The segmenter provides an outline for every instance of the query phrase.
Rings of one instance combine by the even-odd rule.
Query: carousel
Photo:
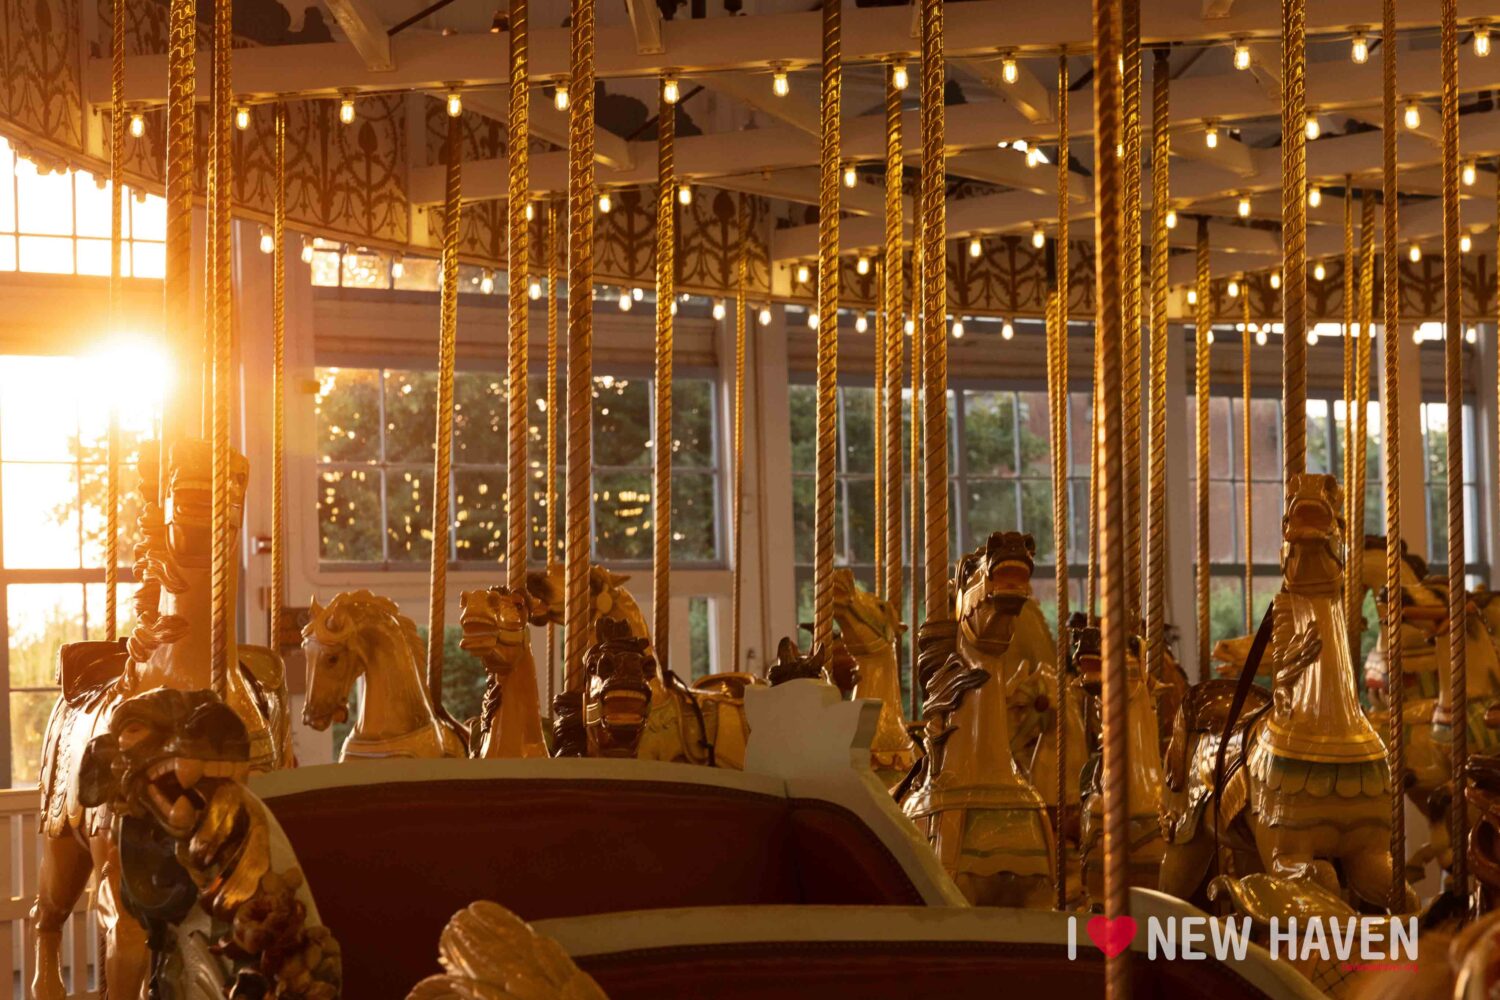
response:
[[[74,39],[76,141],[33,123],[31,148],[165,193],[164,343],[183,373],[132,476],[112,435],[107,476],[109,538],[138,510],[130,614],[108,569],[108,638],[63,645],[40,767],[41,839],[24,995],[66,998],[638,998],[1091,996],[1491,997],[1500,982],[1500,736],[1500,604],[1466,566],[1464,392],[1496,371],[1465,372],[1469,323],[1495,323],[1499,64],[1484,3],[1101,0],[1028,10],[996,0],[742,5],[526,0],[443,22],[445,0],[402,19],[374,0],[332,0],[307,12],[327,38],[257,40],[255,4],[112,0]],[[543,537],[523,501],[504,505],[503,551],[488,574],[450,572],[451,518],[433,517],[427,607],[401,605],[363,575],[328,600],[293,607],[286,408],[301,386],[287,355],[288,232],[322,211],[370,246],[436,252],[440,304],[429,511],[462,510],[453,486],[461,265],[502,267],[509,308],[489,335],[503,385],[506,496],[530,495],[532,411],[545,411]],[[741,661],[746,372],[771,303],[807,309],[813,383],[811,620],[762,663]],[[674,332],[684,291],[719,298],[728,358],[732,662],[719,673],[671,656],[674,450]],[[969,522],[970,552],[954,536],[951,401],[964,316],[1041,319],[1036,350],[1002,334],[985,349],[1045,377],[1051,580],[1033,533]],[[649,575],[630,579],[593,559],[595,287],[633,276],[655,284]],[[1400,442],[1425,410],[1412,329],[1440,338],[1445,409],[1445,566],[1426,566],[1410,525],[1430,494],[1393,456],[1368,469],[1366,439]],[[840,364],[874,385],[872,575],[841,565]],[[262,224],[271,249],[270,384],[244,385],[235,225]],[[1280,493],[1225,506],[1210,491],[1210,383],[1235,385],[1243,482],[1271,461]],[[248,500],[270,495],[269,643],[249,645],[240,576]],[[1213,643],[1210,539],[1231,528],[1245,538],[1244,616]],[[445,632],[456,595],[462,648],[487,675],[478,714],[459,719],[444,702]],[[1335,374],[1343,467],[1315,472],[1307,386]],[[98,919],[97,991],[85,991],[63,930],[87,890]],[[1280,454],[1252,455],[1252,375],[1279,382]],[[1279,516],[1279,581],[1257,596],[1249,536]],[[292,733],[348,726],[337,763],[299,765]],[[631,136],[605,126],[620,80],[655,94]],[[682,110],[705,89],[756,110],[747,127]],[[242,421],[270,426],[269,463],[255,468],[233,445]],[[112,309],[122,293],[120,183],[114,184]],[[406,142],[427,144],[431,164],[396,167]],[[12,11],[14,33],[48,33]]]

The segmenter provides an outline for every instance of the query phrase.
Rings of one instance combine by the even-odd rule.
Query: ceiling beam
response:
[[[1002,75],[1002,62],[999,57],[989,58],[960,58],[951,60],[955,67],[990,89],[999,99],[1013,107],[1027,120],[1033,123],[1055,123],[1054,105],[1055,96],[1026,64],[1017,63],[1017,80],[1014,84],[1005,82]]]
[[[529,122],[531,134],[566,149],[568,141],[568,120],[566,112],[558,111],[550,100],[534,92],[530,99]],[[631,145],[617,135],[595,127],[595,162],[615,170],[627,170],[633,167],[635,160]],[[503,123],[508,120],[508,88],[495,88],[464,93],[464,105],[466,109]]]
[[[373,72],[383,73],[393,71],[395,66],[392,56],[390,36],[368,0],[328,0],[327,7],[335,20],[368,69]]]
[[[643,56],[664,54],[666,50],[663,38],[661,14],[655,0],[623,0],[634,35],[637,54]]]
[[[813,136],[821,135],[820,111],[811,88],[800,88],[783,97],[776,97],[769,84],[769,78],[762,74],[736,72],[713,74],[695,79],[700,84]]]

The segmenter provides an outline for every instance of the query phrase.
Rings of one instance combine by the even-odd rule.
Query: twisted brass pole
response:
[[[1344,200],[1344,234],[1342,316],[1343,335],[1342,368],[1342,397],[1345,408],[1343,444],[1342,481],[1344,485],[1345,559],[1343,590],[1346,618],[1352,636],[1355,617],[1354,603],[1361,586],[1361,561],[1355,557],[1359,551],[1355,544],[1353,508],[1354,496],[1353,482],[1354,418],[1354,386],[1357,346],[1353,333],[1355,307],[1357,264],[1355,259],[1352,178],[1346,174]]]
[[[180,439],[197,433],[201,418],[196,410],[202,394],[194,385],[202,370],[201,342],[195,333],[190,307],[194,181],[196,37],[196,3],[192,0],[170,0],[168,27],[168,100],[166,114],[165,210],[164,317],[169,353],[179,358],[176,373],[181,387],[164,399],[159,475],[164,488],[168,482],[172,446]],[[167,492],[163,488],[159,493],[164,503]]]
[[[1054,543],[1056,547],[1055,585],[1057,592],[1057,698],[1060,705],[1066,705],[1069,675],[1065,668],[1068,651],[1065,640],[1067,616],[1067,572],[1065,535],[1067,530],[1066,468],[1066,398],[1065,361],[1066,341],[1060,332],[1061,293],[1055,289],[1046,293],[1046,320],[1047,385],[1049,400],[1049,432],[1052,457]],[[1054,735],[1056,762],[1056,803],[1053,834],[1057,852],[1054,907],[1062,911],[1067,905],[1066,838],[1067,777],[1066,730],[1067,712],[1060,710],[1055,717]]]
[[[872,591],[878,594],[882,592],[885,575],[885,527],[883,514],[886,508],[885,494],[887,486],[884,443],[887,399],[886,385],[887,353],[886,347],[887,325],[883,310],[884,260],[878,257],[873,261],[874,335],[873,359],[874,365],[874,393],[872,429],[874,514],[872,526],[873,530],[874,580]]]
[[[929,621],[951,618],[949,579],[949,531],[947,371],[945,212],[944,10],[942,0],[921,0],[921,130],[922,176],[920,220],[923,255],[921,330],[924,341],[924,519],[926,616]]]
[[[125,128],[124,80],[126,0],[113,0],[111,32],[110,187],[111,221],[111,266],[109,292],[109,312],[111,332],[117,334],[121,328],[123,287],[122,271],[123,200]],[[118,406],[110,404],[106,465],[106,524],[104,554],[106,639],[112,642],[116,639],[118,626],[119,468],[120,440]]]
[[[1292,475],[1306,471],[1306,380],[1307,352],[1306,197],[1307,167],[1306,163],[1305,20],[1305,0],[1282,0],[1282,55],[1281,74],[1282,103],[1281,142],[1282,162],[1283,332],[1284,479],[1289,482]]]
[[[229,500],[230,436],[230,396],[233,328],[231,197],[233,113],[230,82],[232,41],[232,0],[215,0],[213,28],[213,185],[210,208],[213,218],[209,251],[213,259],[209,291],[213,305],[212,420],[212,520],[213,530],[211,644],[211,682],[213,691],[226,700],[233,657],[234,578],[237,567],[232,540],[237,526],[231,523]]]
[[[1366,191],[1362,199],[1361,212],[1361,237],[1360,286],[1357,318],[1359,333],[1356,342],[1354,387],[1355,425],[1355,447],[1353,469],[1352,536],[1355,547],[1348,558],[1362,560],[1365,532],[1366,481],[1367,475],[1368,408],[1371,356],[1373,348],[1373,278],[1375,254],[1375,200],[1372,192]],[[1349,615],[1352,653],[1358,658],[1361,653],[1360,637],[1363,631],[1361,624],[1363,612],[1361,588],[1357,587],[1354,594],[1352,611]]]
[[[285,441],[284,418],[286,377],[285,364],[285,255],[287,107],[279,101],[274,108],[274,157],[272,289],[273,365],[271,581],[270,586],[270,647],[279,652],[286,590],[285,555]]]
[[[1140,40],[1141,0],[1122,0],[1123,53],[1124,57],[1123,101],[1124,146],[1123,241],[1124,322],[1122,399],[1124,411],[1123,449],[1125,477],[1126,599],[1127,629],[1136,633],[1141,603],[1141,406],[1142,237],[1141,208],[1141,63]]]
[[[922,444],[923,423],[921,419],[926,380],[926,349],[921,325],[922,243],[919,231],[914,241],[912,279],[908,305],[911,327],[912,367],[910,397],[910,493],[908,517],[912,571],[909,620],[914,628],[921,622],[924,576],[922,571],[923,519],[920,515],[923,483]],[[909,641],[911,687],[910,696],[910,719],[920,719],[923,689],[920,677],[917,642]]]
[[[1159,679],[1165,676],[1166,505],[1166,392],[1168,327],[1169,231],[1165,220],[1169,205],[1169,114],[1170,50],[1157,48],[1153,64],[1152,209],[1150,374],[1149,401],[1150,416],[1147,554],[1146,650],[1148,675]]]
[[[550,567],[556,556],[558,545],[557,507],[558,503],[557,479],[558,465],[557,417],[558,345],[559,260],[561,249],[558,240],[558,216],[562,208],[558,202],[548,204],[545,255],[547,308],[546,384],[546,446],[545,523],[546,541],[544,567]],[[547,688],[548,702],[544,709],[550,713],[556,693],[556,626],[549,621],[547,628]]]
[[[429,625],[427,640],[427,667],[428,689],[439,703],[432,706],[441,715],[444,711],[441,701],[443,689],[446,584],[449,552],[451,481],[458,290],[458,264],[460,221],[461,166],[463,154],[461,118],[449,117],[446,140],[446,176],[441,253],[439,357],[436,402],[433,498],[431,509],[432,543],[430,562]]]
[[[1440,0],[1440,61],[1442,68],[1441,116],[1445,359],[1447,511],[1449,705],[1452,716],[1450,757],[1453,791],[1451,808],[1452,878],[1458,894],[1466,899],[1469,893],[1468,862],[1468,830],[1465,769],[1468,755],[1468,717],[1466,664],[1467,606],[1463,466],[1463,403],[1462,256],[1460,248],[1459,137],[1457,26],[1457,0]]]
[[[1200,217],[1198,221],[1196,248],[1196,289],[1194,385],[1195,413],[1195,576],[1197,605],[1198,661],[1200,681],[1210,678],[1211,629],[1209,579],[1209,474],[1210,432],[1209,411],[1210,389],[1210,341],[1213,312],[1210,267],[1208,220]]]
[[[529,206],[529,0],[510,0],[508,34],[510,83],[507,131],[508,196],[507,209],[507,391],[508,441],[506,464],[506,575],[508,588],[517,593],[525,592],[529,544],[528,519],[528,376],[530,237],[527,213]]]
[[[745,309],[746,258],[748,242],[748,221],[745,195],[740,193],[737,200],[737,222],[738,250],[735,256],[735,350],[734,435],[733,537],[732,642],[732,671],[739,672],[741,659],[743,567],[742,563],[743,541],[742,524],[745,494],[744,401],[747,372],[747,335]]]
[[[568,151],[569,249],[567,394],[567,471],[565,587],[565,692],[578,692],[581,688],[592,605],[590,584],[592,476],[591,463],[594,208],[595,0],[570,0],[571,90]]]
[[[1129,913],[1128,855],[1130,850],[1128,786],[1128,677],[1126,664],[1127,606],[1125,573],[1126,551],[1122,409],[1123,325],[1119,223],[1121,184],[1119,156],[1121,104],[1120,0],[1093,0],[1093,25],[1095,60],[1094,114],[1095,130],[1096,342],[1098,346],[1102,427],[1095,436],[1100,443],[1100,590],[1101,596],[1104,841],[1104,911],[1109,920]],[[1128,948],[1106,961],[1106,997],[1117,1000],[1130,996]]]
[[[814,585],[815,593],[813,649],[831,649],[837,477],[837,389],[840,143],[841,69],[841,0],[822,0],[821,149],[819,184],[817,328],[817,421]]]
[[[895,85],[893,66],[886,73],[885,240],[884,250],[885,266],[882,310],[886,318],[886,400],[884,438],[886,488],[884,497],[885,561],[884,597],[899,607],[904,589],[904,566],[902,544],[903,473],[902,466],[902,388],[904,359],[903,297],[903,215],[902,184],[904,169],[902,137],[901,92]],[[914,464],[911,472],[915,480],[917,472]]]
[[[1400,483],[1398,452],[1400,437],[1399,353],[1397,345],[1400,312],[1397,249],[1398,220],[1396,70],[1397,41],[1394,0],[1382,0],[1382,94],[1383,128],[1382,171],[1384,209],[1382,275],[1384,342],[1383,444],[1385,451],[1386,560],[1386,594],[1384,632],[1389,706],[1388,754],[1392,779],[1390,853],[1393,860],[1389,907],[1394,913],[1404,909],[1405,810],[1404,711],[1405,676],[1400,631],[1404,593],[1401,586]]]
[[[667,80],[659,81],[657,221],[656,234],[656,304],[655,383],[652,395],[653,449],[653,551],[652,574],[653,632],[656,639],[656,659],[664,675],[669,668],[670,634],[670,583],[672,520],[672,409],[675,278],[675,219],[676,189],[674,159],[676,107],[665,98]]]
[[[1242,281],[1240,298],[1242,309],[1241,340],[1242,366],[1242,422],[1241,427],[1244,494],[1243,511],[1244,535],[1244,619],[1246,635],[1255,631],[1254,610],[1253,482],[1251,406],[1252,408],[1250,292],[1248,281]]]

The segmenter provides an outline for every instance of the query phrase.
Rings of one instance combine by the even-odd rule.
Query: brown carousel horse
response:
[[[870,698],[880,701],[882,706],[871,746],[872,769],[887,787],[894,787],[911,768],[914,758],[913,746],[904,723],[898,655],[898,639],[904,628],[895,609],[889,602],[859,588],[850,569],[835,570],[833,581],[833,615],[839,626],[842,645],[857,663],[857,677],[852,692],[854,698]]]
[[[1376,907],[1387,900],[1393,864],[1389,851],[1391,778],[1383,743],[1362,711],[1355,691],[1341,588],[1342,493],[1332,476],[1303,474],[1291,477],[1283,526],[1283,587],[1273,601],[1266,659],[1270,667],[1271,694],[1243,687],[1251,710],[1232,720],[1236,681],[1214,680],[1195,686],[1177,719],[1168,753],[1161,826],[1169,845],[1161,867],[1160,889],[1187,900],[1196,896],[1214,860],[1216,843],[1236,853],[1235,876],[1253,872],[1256,860],[1276,880],[1314,880],[1330,893],[1341,896],[1340,869],[1354,895]],[[1234,727],[1223,773],[1219,773],[1219,745],[1230,722]]]
[[[210,446],[200,441],[182,441],[172,450],[166,497],[159,497],[157,455],[144,451],[141,461],[143,505],[134,567],[141,584],[133,600],[138,623],[130,637],[117,643],[95,641],[64,644],[59,653],[60,696],[47,725],[40,780],[43,845],[36,902],[32,911],[36,932],[36,967],[32,987],[37,1000],[63,1000],[59,953],[61,929],[96,868],[102,872],[97,899],[111,995],[138,997],[146,973],[147,949],[143,928],[121,910],[116,814],[107,806],[92,808],[80,793],[80,763],[91,740],[107,732],[114,709],[129,697],[154,689],[201,690],[211,687],[212,463]],[[261,771],[292,765],[292,754],[285,682],[280,657],[260,647],[238,646],[238,669],[229,672],[227,705],[246,725],[250,769]],[[152,786],[153,802],[162,807],[169,826],[194,810],[190,771],[180,772],[176,787]],[[230,467],[229,521],[235,534],[239,530],[248,471],[244,457],[235,454]],[[231,607],[236,577],[231,572]]]
[[[429,691],[424,680],[425,647],[411,618],[401,614],[395,602],[366,590],[337,594],[326,608],[312,600],[308,624],[303,628],[303,646],[307,667],[307,693],[303,711],[303,722],[318,732],[348,718],[347,700],[357,679],[363,682],[356,724],[341,749],[340,760],[403,758],[461,757],[466,755],[463,728],[442,709],[437,693]]]
[[[490,678],[473,742],[474,756],[485,758],[548,756],[541,725],[541,710],[536,668],[530,641],[530,627],[534,622],[531,597],[502,586],[483,590],[466,591],[461,594],[461,648],[480,659]]]
[[[1017,559],[1015,547],[992,535],[991,545],[965,557],[959,568],[958,620],[929,620],[919,631],[919,668],[924,689],[924,755],[895,792],[905,812],[932,843],[940,862],[969,900],[976,905],[1048,906],[1052,876],[1052,838],[1045,803],[1015,761],[1010,728],[1011,703],[1004,677],[1022,670],[1021,646],[1011,649],[1029,599],[1030,559]]]

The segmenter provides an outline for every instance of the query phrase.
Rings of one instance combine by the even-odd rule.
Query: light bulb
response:
[[[612,200],[608,190],[600,192],[598,200],[598,207],[600,212],[607,215],[612,209]]]
[[[568,81],[562,80],[557,80],[554,85],[554,91],[553,100],[555,109],[559,111],[567,111],[570,102]]]
[[[1165,220],[1165,224],[1168,229],[1175,229],[1178,224],[1178,216],[1175,208],[1169,208],[1166,213]]]
[[[915,330],[915,321],[909,318],[904,321],[904,333],[909,336],[913,335]]]
[[[844,166],[843,171],[843,183],[846,188],[854,188],[858,180],[856,169],[854,164],[850,163]]]
[[[1204,137],[1207,148],[1212,149],[1217,148],[1219,140],[1219,129],[1216,123],[1207,123],[1205,127]]]
[[[274,251],[275,245],[272,234],[262,225],[259,230],[259,249],[264,254],[269,254]]]
[[[355,106],[352,98],[343,98],[340,102],[338,116],[341,123],[345,125],[352,124],[355,118]]]
[[[807,264],[799,264],[796,269],[795,276],[797,284],[807,284],[810,280],[810,270]]]
[[[714,320],[721,321],[725,318],[727,310],[725,302],[721,299],[715,301],[712,308],[712,315]]]
[[[129,134],[135,138],[140,138],[144,135],[145,127],[144,116],[140,112],[135,112],[130,115],[128,128]]]
[[[892,65],[891,80],[892,86],[899,91],[904,91],[909,85],[909,76],[904,62],[897,62]]]
[[[1314,279],[1321,282],[1326,278],[1326,269],[1324,263],[1320,261],[1314,264],[1313,273]]]
[[[1007,53],[1002,56],[1001,73],[1003,81],[1007,84],[1015,84],[1019,78],[1019,71],[1017,62],[1013,54]]]
[[[1028,147],[1026,154],[1026,159],[1028,167],[1034,167],[1043,162],[1043,156],[1042,151],[1039,146],[1033,144]]]
[[[1262,329],[1255,332],[1255,341],[1257,345],[1262,346],[1266,345],[1268,337],[1266,330]]]
[[[1003,324],[1001,331],[1001,338],[1008,341],[1014,338],[1014,329],[1011,321],[1007,319]]]
[[[1280,272],[1272,272],[1269,279],[1270,286],[1273,290],[1280,289],[1282,281]]]
[[[1238,215],[1243,218],[1249,216],[1251,212],[1251,198],[1247,195],[1241,195],[1238,200],[1237,209]]]
[[[534,205],[528,201],[524,207],[524,217],[527,222],[534,221],[535,211]]]
[[[683,206],[691,206],[693,199],[693,192],[690,184],[686,182],[678,184],[678,202]]]
[[[857,333],[865,333],[868,329],[868,319],[866,315],[862,313],[855,319],[855,329]]]
[[[635,301],[642,301],[644,297],[644,288],[637,286],[630,289],[630,296]]]
[[[680,94],[679,85],[675,77],[668,76],[664,78],[662,86],[662,100],[669,105],[675,105],[680,100]]]
[[[1322,198],[1320,188],[1315,185],[1309,187],[1307,200],[1310,207],[1315,208],[1320,207]]]
[[[670,316],[675,317],[678,311],[678,303],[675,301],[670,301],[668,307]]]
[[[1416,101],[1409,101],[1405,108],[1403,119],[1406,128],[1410,130],[1415,130],[1420,127],[1421,123],[1420,107]]]
[[[1039,226],[1034,228],[1031,237],[1031,243],[1034,248],[1040,249],[1045,246],[1046,238],[1044,230]]]
[[[1213,330],[1210,327],[1207,331],[1205,339],[1207,344],[1212,345],[1215,341],[1215,335]]]
[[[623,312],[627,312],[631,310],[634,302],[633,296],[626,290],[622,288],[618,301],[618,307]]]
[[[1309,330],[1306,335],[1306,340],[1309,346],[1314,346],[1318,343],[1319,337],[1315,330]]]
[[[540,299],[542,295],[542,287],[539,281],[531,281],[528,286],[528,296],[531,300],[535,301]]]
[[[1464,162],[1461,168],[1461,177],[1462,183],[1466,186],[1472,186],[1476,183],[1477,177],[1477,170],[1475,162],[1471,160]]]
[[[757,319],[761,326],[767,326],[771,323],[772,317],[771,309],[767,305],[760,308]]]
[[[960,339],[964,336],[965,328],[963,321],[960,319],[955,319],[952,326],[952,336],[956,339]]]
[[[403,277],[405,272],[403,257],[398,254],[393,257],[391,267],[391,274],[394,279],[399,279]],[[311,255],[311,248],[308,244],[304,255],[310,259]]]
[[[1409,260],[1413,263],[1417,263],[1421,261],[1422,257],[1422,251],[1420,246],[1413,242],[1410,246],[1408,253]]]
[[[976,259],[982,256],[983,249],[981,240],[977,235],[970,238],[968,245],[968,253],[970,257]]]
[[[488,295],[493,293],[494,287],[494,273],[487,269],[483,273],[480,285],[480,290],[482,294]]]
[[[305,263],[311,263],[314,255],[314,248],[312,242],[303,236],[300,254],[301,260]]]
[[[860,275],[867,275],[870,270],[870,262],[868,256],[860,255],[856,261],[856,272]]]
[[[1352,37],[1350,57],[1355,64],[1365,64],[1369,56],[1369,49],[1368,40],[1362,31],[1356,31]]]
[[[1320,122],[1316,115],[1310,114],[1306,117],[1304,130],[1307,140],[1315,140],[1319,138],[1321,131]]]
[[[807,317],[807,325],[809,329],[817,330],[819,326],[820,318],[816,310],[809,310]]]
[[[1251,54],[1248,42],[1242,39],[1238,39],[1234,41],[1233,64],[1237,70],[1248,70],[1251,64]]]
[[[462,114],[463,108],[461,95],[456,89],[448,93],[446,100],[446,110],[449,117],[458,117]]]
[[[1459,247],[1461,253],[1468,253],[1472,248],[1472,239],[1469,233],[1464,233],[1460,236]]]
[[[1465,341],[1471,345],[1477,343],[1478,334],[1477,332],[1477,328],[1470,326],[1465,333]]]
[[[1198,295],[1196,289],[1190,288],[1186,294],[1186,300],[1189,305],[1196,305],[1198,301]]]
[[[784,97],[788,96],[790,89],[788,76],[786,70],[778,68],[773,72],[772,89],[775,96],[780,97]]]
[[[1029,149],[1029,143],[1024,139],[1016,139],[1009,144],[1011,148],[1024,153]],[[1002,141],[999,145],[1000,148],[1005,148],[1005,143]]]
[[[1240,291],[1240,286],[1238,281],[1232,278],[1228,282],[1226,289],[1227,295],[1231,298],[1238,298]]]
[[[1476,24],[1473,28],[1473,42],[1474,52],[1477,57],[1485,57],[1489,55],[1491,48],[1490,30],[1488,25],[1482,24]]]
[[[1414,329],[1412,336],[1413,343],[1419,345],[1423,343],[1424,339],[1421,328]]]
[[[248,107],[242,105],[237,107],[235,111],[234,122],[235,126],[238,130],[243,131],[247,129],[250,123],[250,112]]]

